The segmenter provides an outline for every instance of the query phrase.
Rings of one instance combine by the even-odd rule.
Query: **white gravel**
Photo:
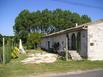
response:
[[[56,61],[58,56],[58,55],[50,53],[42,52],[44,53],[38,53],[32,54],[28,54],[28,58],[25,59],[21,61],[23,64],[34,63],[52,63]]]

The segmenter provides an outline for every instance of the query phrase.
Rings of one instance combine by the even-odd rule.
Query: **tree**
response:
[[[38,33],[36,32],[46,34],[58,31],[69,28],[74,27],[76,23],[81,24],[86,23],[91,21],[90,17],[86,16],[88,15],[83,15],[81,16],[77,13],[72,12],[68,10],[63,10],[59,9],[53,10],[52,11],[47,9],[45,9],[41,11],[39,10],[31,12],[27,11],[29,10],[24,10],[20,12],[20,14],[16,17],[15,21],[15,25],[13,27],[15,34],[15,38],[18,39],[22,39],[24,44],[26,44],[28,42],[28,38],[29,36],[33,36],[34,38],[33,34],[30,33]],[[40,35],[36,36],[37,37]]]
[[[31,30],[31,24],[32,26],[31,22],[32,24],[30,17],[31,17],[29,11],[27,10],[23,10],[16,18],[15,22],[15,26],[13,28],[16,36],[22,39],[24,43],[26,43],[27,37]]]
[[[40,43],[41,40],[40,40],[43,35],[44,34],[38,33],[34,32],[36,33],[30,33],[27,39],[27,42],[29,46],[29,48],[37,48],[37,44]]]
[[[49,29],[51,25],[52,25],[51,21],[52,19],[51,20],[52,16],[52,12],[47,9],[46,9],[42,11],[41,14],[42,23],[41,24],[41,29],[42,33],[48,33],[48,28],[49,30],[50,32],[50,29]]]
[[[31,15],[32,24],[31,28],[32,32],[39,32],[40,31],[41,21],[42,23],[41,16],[41,12],[39,10],[35,12],[32,12]]]
[[[2,42],[3,38],[2,40],[3,37],[0,33],[0,46],[2,46]]]
[[[82,15],[81,18],[81,24],[86,23],[91,21],[90,17],[89,17],[86,15]]]

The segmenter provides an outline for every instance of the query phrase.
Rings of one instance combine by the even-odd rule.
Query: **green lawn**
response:
[[[24,64],[20,63],[20,60],[24,59],[26,56],[24,55],[19,55],[21,56],[17,59],[13,60],[9,63],[4,65],[2,64],[0,64],[0,77],[13,77],[17,76],[21,75],[19,76],[26,75],[35,75],[47,73],[50,73],[59,72],[57,73],[61,72],[65,72],[72,71],[81,70],[96,69],[103,69],[103,61],[92,61],[94,62],[90,61],[85,61],[87,60],[81,61],[69,61],[67,62],[62,60],[58,60],[57,62],[50,64]]]

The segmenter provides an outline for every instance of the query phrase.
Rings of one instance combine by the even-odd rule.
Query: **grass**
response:
[[[30,50],[32,49],[28,50],[26,50],[27,54],[28,52],[31,53],[39,53],[46,52],[44,51],[39,48],[37,49],[33,50],[35,49]]]
[[[21,56],[17,59],[12,60],[10,63],[3,65],[4,64],[0,64],[0,77],[13,77],[17,76],[30,75],[35,75],[47,73],[55,73],[53,72],[57,73],[62,72],[66,72],[80,70],[96,69],[103,69],[103,61],[86,61],[88,60],[80,61],[69,61],[67,62],[62,60],[58,60],[57,62],[49,64],[41,63],[43,64],[23,64],[19,62],[24,59],[24,58],[28,56],[23,55],[19,55]]]

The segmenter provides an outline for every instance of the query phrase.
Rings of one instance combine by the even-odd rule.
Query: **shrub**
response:
[[[0,47],[0,64],[3,60],[3,56],[2,47]]]
[[[56,43],[54,43],[52,47],[53,47],[54,54],[55,53],[57,53],[59,49],[60,45],[60,43],[58,42]]]
[[[12,51],[11,55],[13,59],[17,58],[19,54],[19,49],[16,47],[14,47]]]

